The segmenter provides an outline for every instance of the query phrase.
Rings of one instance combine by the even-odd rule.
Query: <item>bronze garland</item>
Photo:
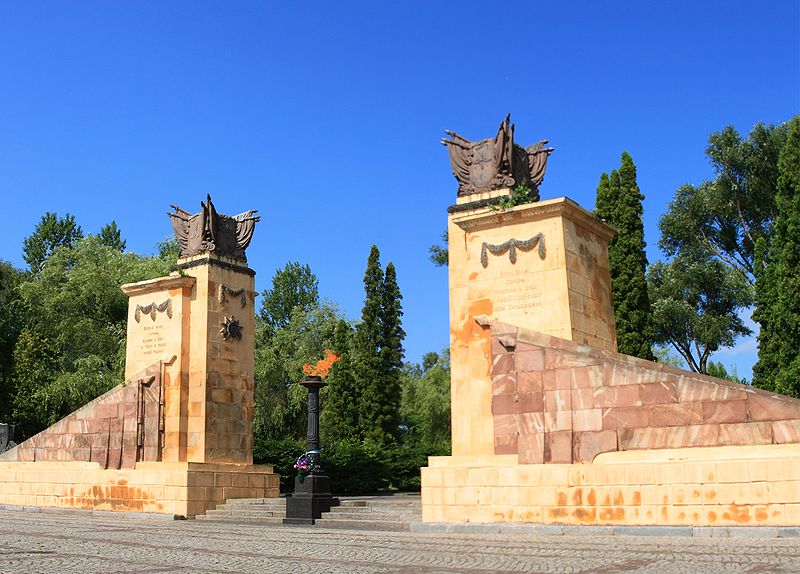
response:
[[[512,264],[515,264],[517,259],[517,249],[524,251],[528,251],[538,244],[539,258],[544,259],[546,253],[545,249],[544,236],[541,232],[526,240],[518,240],[513,238],[501,244],[496,245],[483,242],[481,249],[480,262],[485,269],[488,265],[488,257],[487,252],[497,255],[501,255],[507,252],[509,253],[509,259]]]
[[[172,319],[172,306],[171,299],[168,299],[158,305],[154,302],[145,306],[137,305],[135,311],[135,319],[137,323],[140,322],[142,314],[150,316],[151,320],[155,321],[157,311],[158,312],[166,312],[168,318]]]
[[[219,286],[218,296],[218,300],[222,305],[226,300],[226,294],[232,297],[241,297],[241,306],[243,309],[246,305],[246,293],[244,288],[237,289],[235,290],[223,284]]]

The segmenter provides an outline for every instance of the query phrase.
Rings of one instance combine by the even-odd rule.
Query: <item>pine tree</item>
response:
[[[642,201],[644,197],[641,193],[636,180],[636,168],[630,155],[625,151],[621,157],[620,171],[613,170],[610,175],[603,173],[598,184],[595,213],[618,230],[618,234],[609,241],[609,259],[618,348],[618,352],[654,361],[652,346],[653,341],[650,304],[645,276],[647,261],[645,250]]]
[[[754,385],[792,396],[800,396],[800,115],[789,122],[789,136],[780,153],[778,164],[778,178],[775,198],[777,213],[773,226],[773,234],[756,274],[757,310],[753,317],[760,323],[759,346],[759,359],[754,368]],[[764,252],[764,243],[757,244],[759,252]]]

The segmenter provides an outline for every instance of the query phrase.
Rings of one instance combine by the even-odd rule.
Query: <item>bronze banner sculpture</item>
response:
[[[525,148],[514,143],[514,125],[510,123],[510,113],[502,122],[495,137],[472,142],[449,130],[444,131],[451,139],[442,138],[441,142],[448,148],[453,173],[459,183],[458,197],[486,192],[494,189],[513,188],[521,183],[536,191],[544,176],[548,156],[555,149],[543,147],[548,143],[546,139]]]
[[[174,205],[171,206],[176,213],[168,213],[171,219],[175,235],[180,247],[180,257],[189,257],[203,253],[210,252],[246,261],[245,250],[251,241],[255,226],[261,217],[254,215],[257,210],[251,210],[232,217],[217,213],[209,194],[206,203],[201,202],[201,212],[192,214]]]

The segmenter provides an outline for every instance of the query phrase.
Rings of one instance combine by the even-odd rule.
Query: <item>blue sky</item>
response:
[[[172,231],[165,213],[172,202],[194,212],[208,192],[221,212],[233,214],[255,207],[263,215],[248,253],[260,290],[268,287],[274,270],[291,260],[309,264],[319,278],[321,294],[339,305],[349,318],[358,318],[363,300],[362,278],[370,245],[379,245],[383,262],[394,261],[404,298],[407,358],[413,360],[448,345],[447,272],[428,263],[427,250],[446,227],[446,207],[455,201],[456,185],[440,138],[446,128],[475,140],[493,135],[502,117],[511,111],[518,143],[526,145],[545,138],[555,147],[541,191],[542,198],[568,196],[591,210],[600,173],[616,168],[623,150],[634,156],[644,200],[649,260],[659,259],[657,221],[678,186],[713,177],[704,153],[709,133],[730,124],[746,134],[756,122],[783,122],[800,111],[800,4],[795,0],[657,2],[215,2],[5,2],[0,5],[0,192],[2,196],[0,257],[22,267],[21,244],[45,211],[74,214],[86,232],[96,232],[111,219],[119,223],[130,250],[147,253]],[[735,349],[714,355],[748,377],[755,358],[753,342],[744,341]]]

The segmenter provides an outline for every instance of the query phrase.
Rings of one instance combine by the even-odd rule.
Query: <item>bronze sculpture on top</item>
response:
[[[201,202],[201,212],[192,214],[172,204],[175,213],[168,213],[171,219],[175,235],[180,247],[179,257],[188,257],[209,252],[246,261],[245,251],[251,241],[256,223],[261,219],[255,214],[258,210],[251,210],[232,217],[220,214],[216,210],[209,194],[205,203]]]
[[[447,146],[453,173],[459,183],[458,197],[481,193],[496,189],[513,188],[520,184],[530,187],[538,200],[537,188],[543,179],[548,156],[555,149],[544,147],[548,143],[546,139],[525,148],[514,143],[514,125],[510,123],[510,114],[501,122],[497,135],[493,138],[472,142],[449,130],[444,131],[451,139],[441,139],[442,144]]]

